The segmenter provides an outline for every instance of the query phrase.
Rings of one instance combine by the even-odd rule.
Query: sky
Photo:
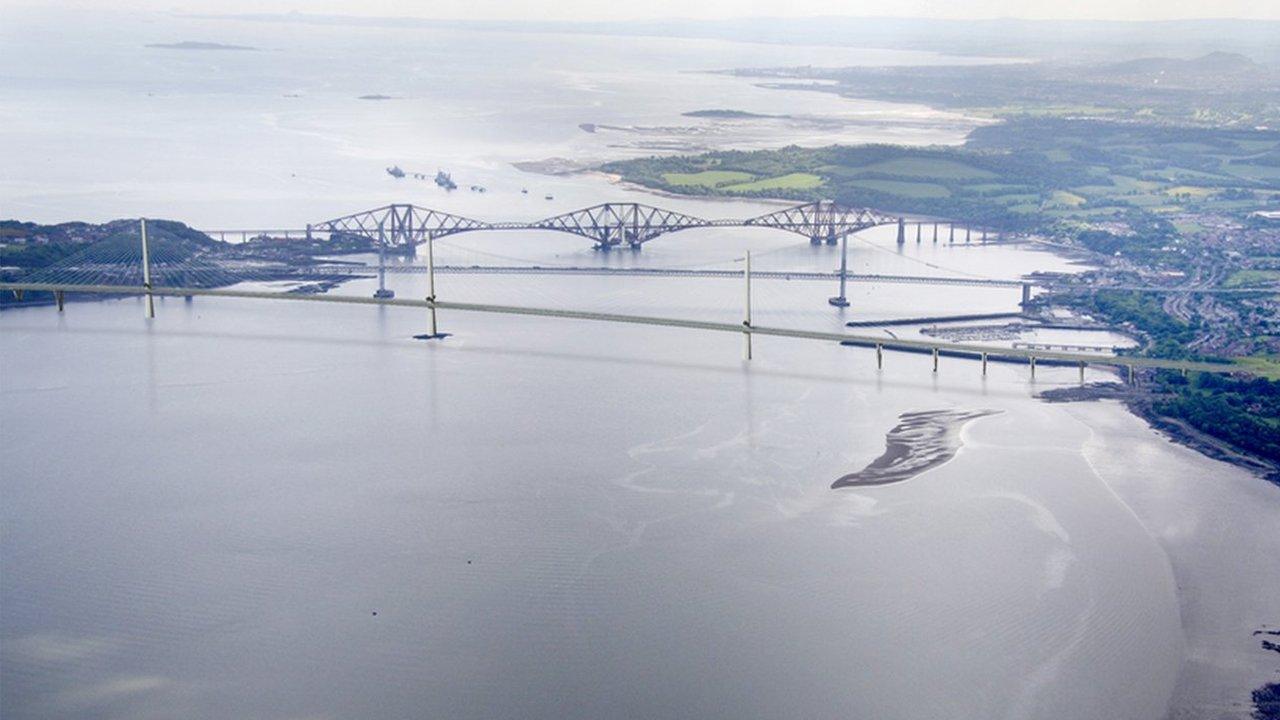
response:
[[[601,21],[633,19],[767,17],[841,16],[949,18],[953,19],[1010,17],[1036,19],[1164,20],[1198,18],[1243,18],[1280,20],[1280,0],[767,0],[435,0],[181,0],[115,0],[110,5],[116,9],[202,13],[268,13],[299,12],[375,16],[406,16],[428,18],[494,20],[580,20]],[[0,0],[0,13],[7,6],[59,6],[101,9],[101,0]]]

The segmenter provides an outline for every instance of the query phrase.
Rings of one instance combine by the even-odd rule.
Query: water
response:
[[[1046,406],[1032,392],[1076,382],[1076,369],[993,365],[985,379],[972,362],[889,353],[880,373],[870,350],[756,337],[756,361],[742,362],[742,337],[667,329],[441,312],[445,342],[411,341],[427,324],[424,310],[169,297],[147,323],[135,298],[0,313],[1,484],[0,714],[7,717],[699,717],[1058,718],[1147,718],[1235,711],[1272,670],[1249,632],[1280,615],[1274,524],[1280,493],[1247,474],[1174,446],[1115,405]],[[938,63],[939,56],[653,40],[280,27],[156,17],[84,24],[76,42],[53,43],[24,17],[6,26],[6,132],[5,210],[39,220],[151,213],[206,224],[289,224],[407,198],[482,217],[537,217],[547,188],[567,207],[643,195],[592,176],[548,178],[512,170],[511,161],[609,152],[576,122],[665,125],[697,106],[787,110],[802,100],[832,114],[860,112],[863,104],[760,90],[731,79],[675,71],[744,64],[743,56]],[[749,248],[757,268],[834,269],[839,253],[783,233],[721,229],[672,234],[635,253],[594,254],[580,237],[531,233],[460,235],[438,244],[441,261],[729,267]],[[728,280],[459,276],[439,277],[441,298],[740,320],[741,284]],[[852,284],[847,311],[825,305],[834,285],[759,280],[754,291],[757,323],[838,330],[846,319],[1014,310],[1017,289]],[[849,255],[855,272],[1006,277],[1073,266],[1023,246],[894,245],[892,227],[862,234]],[[967,426],[955,459],[904,484],[832,491],[831,482],[877,457],[901,412],[940,409],[997,411]],[[405,198],[383,165],[411,162],[483,178],[491,192]],[[267,54],[165,54],[140,43],[205,38],[272,48]],[[771,204],[661,199],[705,217],[758,215]],[[122,97],[150,110],[140,122],[101,112]],[[422,276],[391,276],[399,297],[425,296]],[[7,61],[19,52],[37,53],[53,82]],[[686,104],[654,103],[667,86],[698,91]],[[365,48],[368,65],[337,68],[334,57]],[[376,104],[351,98],[369,91],[417,98]],[[915,140],[955,142],[956,131],[930,128]],[[376,283],[360,279],[335,292],[368,296]],[[72,152],[51,154],[48,143],[65,138]],[[843,133],[893,133],[893,124]]]
[[[74,306],[62,319],[47,310],[4,314],[5,403],[11,416],[43,420],[7,427],[5,622],[6,716],[103,712],[118,714],[404,716],[425,710],[452,717],[778,716],[860,707],[877,716],[1053,716],[1045,698],[1068,693],[1092,717],[1158,717],[1172,687],[1181,639],[1170,568],[1155,541],[1090,471],[1079,453],[1082,427],[1062,428],[1064,412],[1031,402],[1022,372],[999,367],[984,384],[972,364],[955,363],[934,379],[923,357],[891,356],[882,376],[865,350],[757,339],[755,366],[741,365],[739,338],[622,327],[445,315],[446,344],[425,345],[405,339],[424,327],[421,313],[169,300],[149,329],[134,301]],[[915,481],[875,490],[836,493],[826,486],[879,453],[899,411],[942,407],[992,408],[1003,414],[975,423],[957,460]],[[1041,386],[1071,381],[1074,371],[1042,372]]]
[[[7,213],[35,220],[106,219],[124,214],[179,218],[199,227],[293,227],[400,200],[489,219],[535,218],[628,195],[608,185],[519,173],[509,163],[559,157],[588,162],[653,151],[633,144],[719,130],[717,134],[691,141],[691,147],[735,147],[863,141],[957,143],[978,120],[917,106],[842,100],[824,93],[765,90],[743,79],[698,72],[750,65],[938,63],[955,59],[925,52],[789,47],[708,41],[476,32],[417,28],[397,30],[183,19],[163,16],[59,15],[15,10],[0,28],[0,89],[5,95],[0,192]],[[719,123],[682,117],[683,112],[717,107],[806,117],[826,123]],[[396,180],[383,171],[392,164],[433,177],[437,168],[450,169],[464,190],[448,195],[428,181]],[[260,52],[162,50],[143,45],[199,38],[262,48]],[[686,129],[637,138],[620,132],[585,133],[579,123]],[[396,97],[385,101],[359,100],[370,93]],[[485,196],[466,191],[472,183],[488,187]]]

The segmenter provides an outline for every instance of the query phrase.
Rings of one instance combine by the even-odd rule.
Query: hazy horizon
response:
[[[532,0],[442,0],[425,4],[411,0],[381,0],[354,5],[340,0],[227,0],[215,3],[203,0],[125,0],[111,5],[113,10],[173,12],[179,14],[270,14],[291,13],[332,14],[368,17],[408,17],[439,20],[549,21],[647,21],[722,20],[777,17],[794,18],[840,17],[845,18],[973,20],[1009,19],[1079,21],[1084,20],[1136,22],[1174,20],[1280,20],[1280,3],[1258,0],[1176,0],[1155,4],[1142,0],[1083,0],[1067,5],[1059,2],[1006,0],[977,0],[961,4],[924,0],[801,0],[784,4],[736,0],[711,0],[694,5],[678,0],[653,0],[641,6],[610,4],[578,0],[550,4]],[[2,8],[53,8],[101,10],[101,4],[82,0],[54,3],[20,0],[3,3]]]

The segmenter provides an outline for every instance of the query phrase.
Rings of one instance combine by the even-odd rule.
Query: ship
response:
[[[453,190],[457,188],[457,186],[451,178],[450,174],[445,172],[439,169],[435,178],[435,183],[439,186],[447,190]]]
[[[405,176],[405,172],[397,165],[387,168],[386,167],[386,172],[390,175],[396,178],[402,178]]]

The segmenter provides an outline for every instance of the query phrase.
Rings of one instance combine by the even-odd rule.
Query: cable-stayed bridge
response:
[[[874,348],[878,365],[882,363],[884,349],[932,353],[935,373],[940,355],[970,357],[980,360],[985,374],[988,357],[1028,362],[1033,377],[1037,362],[1078,364],[1082,381],[1087,363],[1127,367],[1131,382],[1138,367],[1207,372],[1240,372],[1248,370],[1235,364],[1167,360],[1031,347],[1002,347],[934,340],[863,335],[796,328],[762,326],[752,322],[752,280],[757,278],[788,279],[839,279],[843,296],[844,283],[855,278],[843,268],[837,274],[784,271],[751,272],[749,252],[742,270],[657,268],[515,267],[445,266],[444,272],[595,274],[632,277],[647,276],[741,278],[745,283],[743,319],[741,323],[564,308],[508,305],[440,300],[436,295],[432,235],[427,234],[428,261],[424,271],[429,281],[425,299],[397,299],[380,284],[388,268],[317,263],[298,264],[277,260],[221,256],[197,245],[174,241],[153,245],[148,242],[146,220],[138,225],[138,241],[119,236],[90,246],[57,263],[13,282],[0,282],[0,291],[10,291],[20,299],[26,292],[51,293],[61,313],[66,293],[101,295],[143,295],[149,317],[155,317],[154,296],[244,298],[415,307],[429,310],[430,332],[420,337],[439,340],[437,310],[549,317],[740,333],[744,336],[747,358],[751,358],[751,338],[756,335],[831,341]],[[379,272],[380,289],[372,298],[325,293],[328,288],[313,286],[309,292],[255,289],[246,285],[255,281],[286,280],[329,280],[356,275],[362,270]],[[1029,282],[957,278],[887,276],[862,276],[869,282],[922,282],[1022,286],[1024,304],[1028,298]],[[782,216],[780,222],[809,222]],[[387,243],[383,234],[378,247]]]

